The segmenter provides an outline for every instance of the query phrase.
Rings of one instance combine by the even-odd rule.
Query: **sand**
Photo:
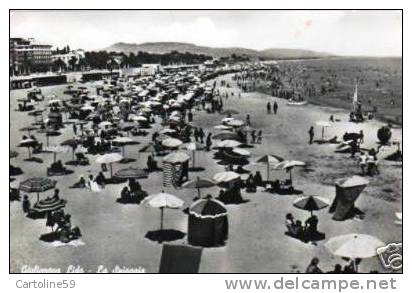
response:
[[[364,220],[333,221],[327,210],[317,212],[319,219],[319,230],[326,233],[326,239],[316,245],[303,243],[284,235],[284,217],[287,212],[291,212],[299,219],[305,220],[310,213],[291,207],[296,195],[279,195],[260,192],[241,195],[250,202],[238,205],[228,205],[229,217],[229,239],[225,247],[203,249],[200,273],[274,273],[304,271],[313,256],[320,257],[320,268],[331,271],[335,263],[344,263],[341,259],[332,256],[323,245],[330,237],[353,232],[371,234],[386,242],[398,242],[402,240],[402,228],[394,224],[396,212],[401,211],[402,189],[402,168],[397,163],[381,162],[381,175],[370,179],[371,183],[360,196],[356,205],[367,214]],[[59,268],[65,273],[69,265],[81,265],[86,272],[95,272],[100,265],[113,269],[116,265],[134,268],[142,267],[148,272],[158,272],[162,246],[144,237],[147,231],[159,229],[160,211],[137,205],[123,205],[115,202],[124,184],[108,185],[101,193],[92,193],[86,190],[68,189],[81,175],[96,174],[100,167],[95,161],[96,156],[87,155],[92,165],[81,167],[69,167],[75,173],[62,177],[55,177],[62,197],[68,200],[66,211],[72,215],[72,224],[80,227],[83,234],[82,241],[84,245],[55,247],[39,240],[40,235],[51,231],[45,225],[45,220],[34,220],[24,217],[20,202],[10,202],[10,272],[20,272],[23,265]],[[241,114],[235,116],[244,119],[248,112],[251,116],[252,127],[263,130],[263,144],[253,147],[251,162],[261,155],[269,153],[307,162],[309,166],[306,170],[294,170],[294,186],[306,194],[318,195],[333,199],[335,192],[333,184],[334,179],[360,173],[356,163],[345,154],[334,154],[332,145],[308,145],[307,129],[318,120],[327,120],[331,114],[340,119],[325,133],[330,137],[336,135],[340,137],[347,130],[353,129],[354,124],[347,122],[347,114],[344,110],[308,105],[304,107],[287,107],[285,101],[257,93],[243,93],[239,99],[237,88],[228,88],[236,94],[224,100],[225,108],[238,110]],[[25,113],[13,111],[17,106],[16,98],[26,96],[26,90],[13,90],[11,94],[11,104],[10,147],[19,151],[19,157],[10,160],[12,165],[21,167],[24,171],[12,185],[34,176],[46,176],[46,168],[52,160],[52,155],[44,153],[35,155],[45,160],[43,164],[23,161],[27,156],[27,149],[15,148],[23,134],[17,130],[30,123],[32,118]],[[163,190],[176,195],[185,201],[186,208],[191,202],[197,191],[162,187],[162,173],[152,173],[148,179],[140,180],[142,187],[150,194]],[[200,176],[212,178],[213,174],[224,170],[224,166],[218,165],[212,158],[213,153],[198,152],[196,159],[197,164],[205,167],[206,171],[190,173],[190,177]],[[165,227],[187,233],[187,216],[180,210],[165,210]],[[208,133],[224,117],[218,114],[208,114],[201,111],[194,114],[194,124],[201,126]],[[376,131],[383,124],[378,121],[370,121],[355,126],[365,132],[365,145],[373,145],[377,142]],[[136,162],[125,165],[115,163],[114,170],[130,166],[145,167],[147,153],[138,153],[139,145],[126,147],[127,157],[137,158]],[[376,270],[385,272],[377,258],[364,260],[360,266],[360,271]],[[51,138],[51,144],[58,143],[73,136],[71,126],[64,128],[62,136]],[[276,100],[279,105],[278,115],[266,114],[266,102]],[[43,94],[56,93],[60,97],[65,86],[42,87]],[[251,163],[244,168],[254,171],[259,169],[265,177],[265,168]],[[281,171],[272,171],[272,178],[286,179],[287,175]],[[394,129],[393,138],[402,141],[402,129]],[[71,152],[57,155],[63,162],[71,160]],[[218,188],[214,187],[201,192],[217,195]],[[147,138],[136,137],[142,144],[150,140],[150,134]],[[186,244],[186,237],[171,243]],[[316,136],[320,136],[320,128],[315,126]],[[38,139],[44,140],[43,134],[35,134]],[[152,129],[160,128],[159,120]],[[51,190],[41,196],[51,195]],[[94,95],[94,88],[88,85]]]

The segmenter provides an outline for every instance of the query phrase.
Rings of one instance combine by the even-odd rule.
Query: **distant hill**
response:
[[[189,43],[173,42],[153,42],[137,44],[120,42],[103,49],[104,51],[111,52],[122,52],[127,54],[136,53],[140,51],[145,52],[160,54],[168,53],[172,51],[177,51],[183,53],[188,52],[194,54],[202,54],[218,58],[231,56],[232,54],[241,55],[245,55],[251,58],[276,59],[281,59],[312,58],[332,56],[326,53],[321,53],[313,51],[296,49],[268,49],[260,51],[238,47],[226,47],[224,48],[201,46]]]

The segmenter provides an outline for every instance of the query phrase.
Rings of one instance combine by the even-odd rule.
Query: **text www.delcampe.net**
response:
[[[296,290],[300,289],[307,290],[334,290],[340,292],[347,290],[369,290],[386,289],[391,290],[396,289],[396,279],[392,277],[387,279],[368,279],[364,280],[350,279],[313,279],[297,277],[291,278],[286,278],[282,277],[274,280],[265,279],[225,279],[225,288],[228,290],[272,290]]]

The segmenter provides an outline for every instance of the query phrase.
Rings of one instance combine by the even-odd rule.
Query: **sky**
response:
[[[39,41],[59,47],[69,45],[72,49],[99,50],[117,42],[135,43],[154,42],[185,42],[214,47],[242,47],[259,50],[270,48],[292,48],[312,50],[340,55],[383,56],[402,56],[402,11],[351,11],[347,10],[321,11],[284,11],[180,11],[38,11],[12,11],[10,15],[10,37],[34,37]]]

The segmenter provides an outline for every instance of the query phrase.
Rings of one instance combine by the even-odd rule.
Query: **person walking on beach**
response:
[[[206,140],[206,150],[209,151],[210,151],[212,144],[211,135],[213,134],[209,133]]]
[[[262,130],[259,130],[258,135],[257,133],[257,138],[256,143],[261,144],[262,142]]]
[[[359,135],[359,144],[365,143],[364,142],[364,135],[363,130],[360,130]]]
[[[73,131],[74,135],[77,135],[77,128],[76,124],[73,124]]]
[[[252,140],[251,142],[253,145],[256,141],[256,131],[254,130],[252,130],[251,135]]]
[[[246,124],[247,126],[251,126],[250,116],[248,113],[246,116]]]
[[[200,143],[204,144],[202,143],[204,143],[204,138],[205,134],[202,128],[199,128],[199,130],[198,135],[200,139]]]
[[[273,105],[273,114],[276,115],[277,114],[278,106],[277,102],[275,101]]]
[[[313,143],[314,133],[314,128],[315,127],[311,126],[308,132],[309,136],[309,144],[312,144]]]
[[[270,114],[271,112],[271,105],[269,101],[266,106],[267,110],[267,114]]]
[[[31,205],[30,200],[29,200],[27,195],[25,195],[22,203],[22,209],[24,213],[29,213]]]

